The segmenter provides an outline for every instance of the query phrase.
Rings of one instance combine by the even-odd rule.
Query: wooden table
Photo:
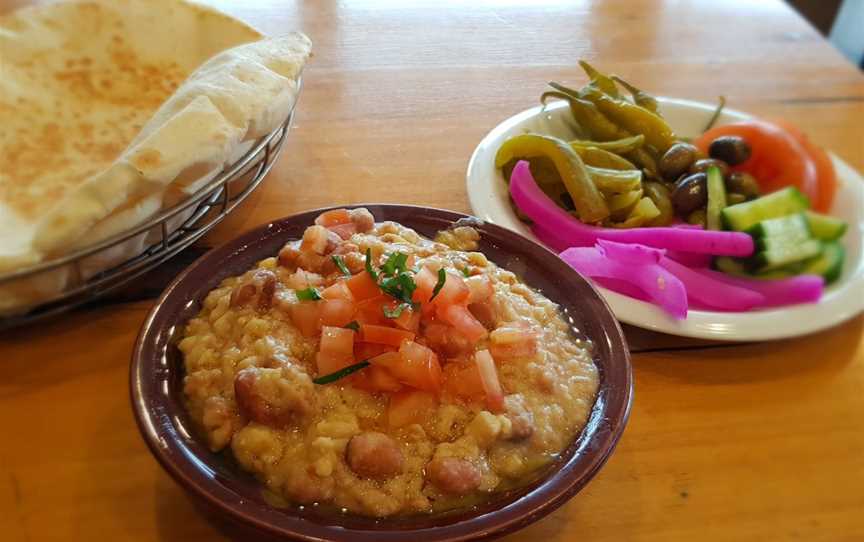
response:
[[[410,202],[470,212],[463,179],[468,156],[481,137],[499,121],[536,103],[546,80],[583,81],[575,60],[586,57],[658,94],[711,102],[724,93],[733,107],[766,116],[781,116],[797,124],[860,171],[864,169],[864,77],[781,0],[665,2],[661,0],[543,1],[473,2],[445,7],[441,2],[221,1],[218,6],[274,34],[296,28],[306,31],[315,44],[295,124],[281,160],[259,191],[200,245],[208,248],[270,219],[338,202]],[[635,376],[635,399],[629,426],[614,455],[596,479],[576,498],[544,520],[508,538],[514,541],[545,540],[863,540],[864,524],[864,316],[822,333],[794,340],[748,345],[712,345],[629,329]],[[126,385],[129,356],[135,336],[161,285],[156,274],[146,285],[59,320],[0,335],[0,534],[4,540],[220,540],[148,453],[132,421]],[[204,248],[179,257],[173,271]],[[5,9],[22,2],[1,1]]]

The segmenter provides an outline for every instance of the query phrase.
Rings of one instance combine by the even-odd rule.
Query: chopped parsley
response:
[[[350,365],[338,371],[313,379],[313,383],[321,385],[328,384],[341,379],[370,365],[369,361],[364,361],[366,360]]]
[[[384,305],[382,308],[385,317],[392,319],[398,318],[402,314],[405,309],[413,309],[413,304],[403,302],[391,309]]]
[[[359,332],[360,330],[360,324],[355,320],[354,320],[343,326],[344,328],[354,330],[352,331]]]
[[[467,278],[470,278],[471,276],[470,272],[467,266],[461,269],[462,274]]]
[[[381,270],[385,276],[391,276],[406,271],[406,266],[408,255],[400,252],[397,252],[390,255],[381,267]]]
[[[434,299],[440,292],[443,288],[445,284],[446,280],[446,271],[442,268],[438,270],[438,279],[436,284],[433,290],[431,298],[430,296],[430,301]]]
[[[365,268],[367,272],[371,276],[373,280],[377,282],[378,278],[378,275],[373,266],[372,261],[371,249],[367,248],[365,255]]]
[[[350,271],[347,267],[342,257],[338,255],[334,255],[330,257],[340,272],[344,275],[349,277],[352,275]]]
[[[416,288],[416,284],[410,273],[403,271],[394,276],[383,279],[379,285],[382,291],[395,299],[409,304],[413,303],[412,298],[413,293]]]
[[[307,288],[302,290],[298,290],[296,293],[298,299],[302,301],[310,301],[323,299],[316,288],[312,287]]]

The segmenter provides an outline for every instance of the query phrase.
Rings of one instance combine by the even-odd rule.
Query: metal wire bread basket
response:
[[[278,128],[254,142],[250,150],[234,163],[226,166],[221,172],[193,195],[173,207],[163,210],[139,226],[63,256],[0,276],[0,292],[17,284],[57,283],[59,276],[63,284],[56,292],[41,299],[22,313],[0,317],[0,330],[19,326],[65,312],[125,286],[174,256],[203,236],[233,210],[260,184],[278,157],[292,123],[294,108]],[[116,255],[128,252],[130,243],[139,243],[142,249],[116,263]],[[107,268],[93,268],[93,261],[112,262]]]

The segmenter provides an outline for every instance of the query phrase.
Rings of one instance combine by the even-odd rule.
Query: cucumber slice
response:
[[[706,225],[709,230],[722,230],[721,216],[721,212],[727,205],[726,189],[723,177],[718,167],[713,166],[708,168],[707,173],[707,188]]]
[[[847,224],[839,219],[826,215],[806,210],[805,214],[813,237],[825,241],[833,241],[838,239],[843,236],[847,228]]]
[[[782,217],[762,221],[746,230],[756,241],[757,250],[768,250],[774,247],[804,243],[812,238],[807,219],[803,213],[799,213]]]
[[[805,263],[800,273],[809,274],[816,274],[824,277],[826,284],[831,284],[840,277],[845,259],[845,249],[838,241],[824,243],[822,253],[817,257]]]
[[[752,265],[756,271],[760,273],[777,269],[813,258],[819,255],[822,250],[822,243],[815,239],[811,239],[803,242],[776,242],[770,245],[763,250],[756,253],[751,259]]]
[[[727,256],[714,258],[714,266],[716,270],[732,275],[758,279],[776,279],[787,278],[801,273],[801,263],[791,264],[780,268],[759,273],[749,271],[745,261]]]
[[[809,200],[796,187],[788,187],[751,201],[726,207],[721,212],[721,217],[724,224],[728,229],[743,231],[764,220],[802,212],[809,208]]]

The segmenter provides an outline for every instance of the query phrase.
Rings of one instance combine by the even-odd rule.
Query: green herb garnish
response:
[[[446,271],[442,268],[438,270],[438,279],[436,284],[433,290],[431,298],[430,296],[430,301],[432,301],[440,292],[443,288],[445,284],[446,280]]]
[[[310,301],[323,299],[317,289],[313,287],[310,287],[305,289],[296,291],[296,294],[298,299],[302,301]]]
[[[360,330],[360,324],[355,320],[354,320],[343,326],[344,328],[354,330],[352,331],[359,332]]]
[[[367,272],[371,276],[373,280],[377,282],[378,278],[378,273],[373,269],[371,250],[370,248],[367,248],[365,255],[365,268]]]
[[[413,303],[412,298],[413,293],[416,288],[416,284],[410,273],[404,271],[392,277],[385,278],[379,285],[381,290],[395,299],[407,303]]]
[[[462,274],[467,278],[470,278],[471,276],[470,272],[468,268],[469,267],[463,267],[461,270]]]
[[[392,319],[398,318],[402,313],[406,309],[413,309],[413,304],[409,303],[401,303],[392,309],[389,309],[387,306],[383,306],[382,309],[385,317]]]
[[[386,261],[381,267],[381,270],[385,276],[392,276],[398,273],[406,271],[406,266],[408,255],[406,254],[397,252],[390,255]]]
[[[338,371],[313,379],[313,383],[321,385],[328,384],[341,379],[370,365],[369,361],[364,361],[366,360],[350,365]]]
[[[338,255],[334,255],[330,257],[340,272],[344,275],[349,277],[352,275],[350,271],[347,267],[342,257]]]

